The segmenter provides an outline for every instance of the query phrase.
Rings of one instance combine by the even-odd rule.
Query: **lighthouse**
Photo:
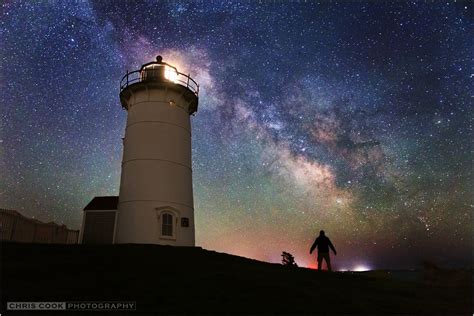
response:
[[[193,198],[191,150],[191,127],[190,116],[197,112],[199,86],[190,76],[179,72],[177,68],[165,62],[158,56],[155,61],[145,64],[138,70],[126,73],[120,84],[120,103],[127,112],[127,118],[123,143],[123,151],[119,197],[96,197],[86,206],[80,240],[84,243],[127,243],[156,244],[182,246],[195,246],[195,228]]]

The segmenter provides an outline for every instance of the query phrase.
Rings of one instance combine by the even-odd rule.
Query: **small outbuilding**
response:
[[[90,203],[83,209],[84,213],[80,239],[81,243],[86,244],[113,244],[115,240],[115,234],[117,222],[117,212],[119,197],[117,196],[102,196],[100,197],[94,197]]]

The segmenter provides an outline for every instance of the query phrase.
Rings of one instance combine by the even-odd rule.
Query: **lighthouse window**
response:
[[[162,235],[165,236],[173,236],[173,216],[170,214],[165,213],[165,214],[162,215]]]
[[[164,75],[166,79],[175,83],[179,82],[178,81],[178,74],[176,70],[176,69],[173,68],[168,66],[165,66],[165,70]]]

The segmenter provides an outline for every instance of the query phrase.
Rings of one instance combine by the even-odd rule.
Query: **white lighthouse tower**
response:
[[[191,153],[191,132],[190,115],[197,111],[199,86],[190,76],[179,73],[176,68],[162,61],[161,55],[155,61],[145,64],[139,70],[128,73],[122,78],[120,97],[121,103],[128,113],[123,146],[122,170],[114,237],[114,243],[141,243],[183,246],[195,246],[195,240]]]

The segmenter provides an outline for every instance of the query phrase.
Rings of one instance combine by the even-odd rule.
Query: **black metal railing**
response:
[[[121,93],[124,89],[133,84],[144,81],[161,80],[161,81],[170,82],[181,85],[187,88],[193,92],[197,97],[199,93],[199,86],[195,80],[191,78],[189,74],[188,75],[178,72],[175,67],[165,64],[170,67],[171,67],[175,70],[177,75],[174,80],[169,80],[163,77],[161,78],[156,78],[152,79],[152,78],[146,76],[147,69],[142,67],[142,69],[130,72],[127,71],[126,76],[125,74],[120,83],[120,91]]]

